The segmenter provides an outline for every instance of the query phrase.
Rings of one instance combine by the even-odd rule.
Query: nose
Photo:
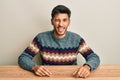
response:
[[[59,23],[59,26],[63,26],[63,22],[61,20]]]

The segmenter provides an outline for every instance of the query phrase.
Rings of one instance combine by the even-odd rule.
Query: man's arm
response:
[[[100,64],[100,60],[99,56],[95,53],[93,51],[85,42],[82,38],[81,41],[79,51],[85,59],[86,61],[87,62],[83,65],[88,65],[89,66],[91,71],[96,69],[99,65]]]
[[[23,68],[24,69],[31,71],[32,71],[32,67],[35,66],[35,63],[32,61],[33,57],[27,53],[25,52],[24,52],[19,56],[18,61],[19,66]]]
[[[81,39],[79,50],[79,51],[85,59],[86,61],[86,63],[72,74],[76,77],[78,77],[85,78],[89,76],[90,75],[90,71],[94,70],[99,66],[100,62],[99,56],[93,52],[91,48],[88,46],[87,45],[83,39]]]
[[[35,64],[32,60],[35,55],[39,52],[40,48],[38,44],[38,40],[36,36],[34,39],[30,44],[23,52],[20,56],[19,55],[18,62],[19,66],[23,68],[24,69],[31,71],[32,71],[32,67],[36,65]]]

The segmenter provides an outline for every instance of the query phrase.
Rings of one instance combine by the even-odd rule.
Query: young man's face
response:
[[[63,38],[66,34],[67,29],[70,23],[70,19],[66,13],[59,13],[55,15],[53,19],[51,19],[51,22],[54,27],[54,33],[55,37],[59,38]]]

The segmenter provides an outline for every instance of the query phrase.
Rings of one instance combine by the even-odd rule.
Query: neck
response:
[[[66,32],[65,34],[61,34],[61,35],[56,33],[54,30],[54,36],[57,38],[64,38],[66,36]]]

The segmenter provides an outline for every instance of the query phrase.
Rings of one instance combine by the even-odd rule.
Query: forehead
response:
[[[59,13],[55,15],[54,18],[55,19],[62,19],[69,18],[67,13]]]

